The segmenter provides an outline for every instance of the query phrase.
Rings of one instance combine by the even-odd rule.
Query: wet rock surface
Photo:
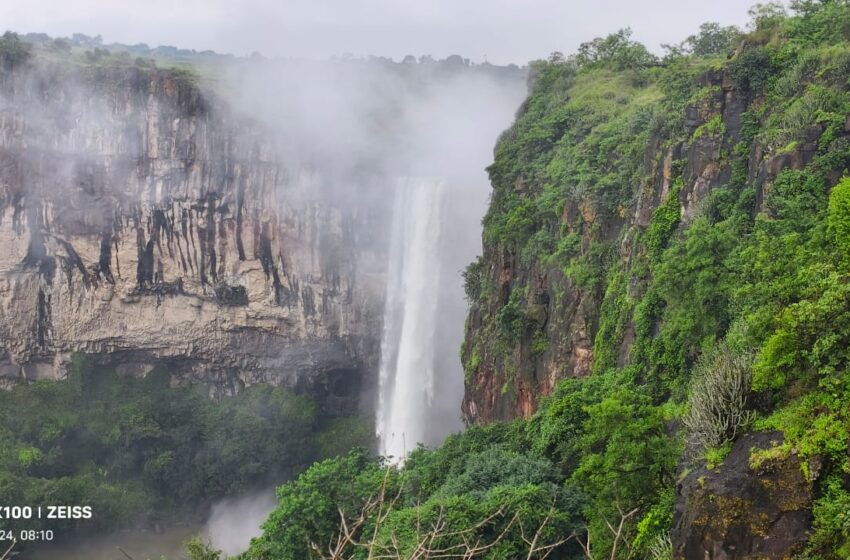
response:
[[[811,507],[814,494],[814,483],[805,478],[799,457],[793,455],[768,459],[755,464],[750,460],[754,450],[766,450],[782,443],[784,437],[778,432],[758,432],[745,435],[736,442],[722,465],[711,471],[703,467],[687,473],[678,486],[679,498],[674,520],[674,558],[717,560],[750,559],[776,560],[793,558],[805,544],[812,518]]]
[[[141,375],[155,362],[168,360],[178,381],[208,382],[216,393],[229,393],[251,383],[283,384],[320,392],[334,407],[369,383],[377,364],[382,300],[381,245],[356,233],[370,230],[380,240],[381,222],[342,197],[329,204],[321,196],[330,179],[317,169],[280,160],[270,131],[233,113],[223,102],[205,93],[178,71],[132,68],[56,68],[48,65],[17,72],[5,80],[0,95],[0,370],[4,384],[26,379],[63,377],[72,352],[86,352],[120,364],[127,373]]]

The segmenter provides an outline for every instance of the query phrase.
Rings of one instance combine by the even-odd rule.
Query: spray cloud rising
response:
[[[396,64],[385,59],[343,60],[323,63],[271,61],[240,68],[231,78],[239,95],[236,106],[274,129],[285,165],[319,174],[310,195],[323,205],[352,207],[380,218],[369,226],[382,231],[355,231],[351,234],[368,241],[365,253],[384,255],[375,268],[384,276],[384,312],[378,394],[373,400],[381,453],[400,458],[420,444],[433,445],[461,427],[459,408],[463,390],[463,373],[458,355],[465,312],[461,270],[480,251],[480,221],[486,208],[489,189],[485,168],[492,159],[492,148],[500,132],[506,128],[525,93],[524,75],[520,71],[489,66],[469,66],[458,58],[440,62]]]
[[[0,168],[8,216],[0,226],[13,250],[0,259],[1,268],[15,271],[22,261],[34,271],[57,256],[67,281],[38,286],[37,345],[84,335],[96,339],[115,336],[115,326],[100,318],[102,293],[120,290],[141,294],[175,285],[178,293],[206,295],[211,282],[246,283],[252,298],[268,292],[268,261],[301,282],[302,303],[289,301],[295,291],[275,284],[272,296],[277,306],[324,307],[306,296],[314,277],[328,277],[345,260],[358,278],[341,279],[335,298],[347,306],[346,289],[355,283],[352,298],[374,295],[384,304],[379,378],[366,381],[381,394],[367,395],[364,409],[375,416],[383,452],[400,458],[419,443],[435,444],[460,426],[459,413],[463,378],[458,354],[465,312],[460,271],[480,249],[480,225],[489,189],[484,169],[491,161],[494,141],[509,122],[526,89],[522,70],[467,66],[459,57],[443,62],[395,63],[383,59],[319,62],[241,61],[224,73],[213,100],[183,99],[166,72],[156,72],[152,83],[141,70],[117,68],[75,79],[58,80],[52,66],[12,76],[6,85],[11,97],[2,100],[11,132],[5,139],[11,163]],[[156,324],[156,348],[181,348],[174,340],[193,335],[196,315],[184,320],[183,298],[157,297],[157,306],[136,306],[134,320],[120,325],[134,342],[151,343],[143,326]],[[262,347],[238,350],[264,354],[268,370],[280,361],[278,382],[285,383],[301,355],[281,343],[278,356]],[[253,208],[243,216],[255,227],[253,260],[240,258],[241,188],[249,191]],[[331,300],[325,313],[303,314],[299,325],[309,343],[327,317],[346,319]],[[271,302],[254,300],[248,309],[277,312]],[[206,220],[187,223],[180,232],[180,217],[198,214]],[[267,223],[282,232],[272,242],[265,232]],[[325,236],[350,240],[344,244],[321,244]],[[257,524],[270,504],[258,503]],[[343,214],[367,219],[324,219]],[[228,549],[247,545],[226,539]],[[86,289],[73,289],[78,278]]]

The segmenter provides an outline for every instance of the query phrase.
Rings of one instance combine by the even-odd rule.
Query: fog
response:
[[[251,539],[261,533],[261,526],[277,503],[273,486],[239,496],[220,500],[210,508],[206,522],[202,525],[192,523],[164,527],[158,532],[138,530],[120,531],[97,537],[69,538],[63,535],[56,542],[38,546],[15,557],[21,560],[112,560],[129,556],[138,559],[165,557],[175,559],[184,558],[184,543],[194,536],[228,556],[236,555],[247,549]]]
[[[447,434],[462,429],[460,408],[463,392],[463,373],[459,355],[466,311],[461,271],[481,250],[481,226],[490,188],[485,168],[492,162],[494,145],[500,133],[508,127],[526,91],[524,70],[466,64],[459,57],[442,62],[396,63],[381,59],[326,62],[256,61],[236,67],[225,79],[230,104],[243,116],[258,122],[275,139],[279,157],[290,174],[310,177],[310,189],[298,189],[308,204],[337,208],[354,215],[367,213],[379,219],[355,226],[351,234],[362,241],[359,246],[363,253],[384,255],[378,267],[386,289],[380,370],[374,412],[382,453],[400,458],[420,444],[438,445]]]
[[[572,52],[582,42],[630,25],[638,39],[657,52],[661,44],[678,42],[705,21],[719,19],[722,24],[743,26],[751,0],[644,0],[638,3],[631,0],[479,0],[418,2],[411,0],[196,0],[177,2],[164,0],[33,0],[0,3],[0,19],[6,27],[25,32],[46,32],[57,36],[78,32],[103,35],[106,42],[169,44],[201,50],[210,49],[242,55],[257,51],[270,56],[325,58],[346,53],[389,56],[398,59],[408,54],[418,55],[429,54],[439,58],[458,53],[477,61],[521,64],[555,51]]]
[[[401,315],[404,324],[388,342],[381,360],[382,382],[376,382],[373,414],[382,436],[393,432],[402,438],[380,450],[399,457],[419,444],[436,445],[449,433],[462,429],[460,407],[463,391],[463,374],[459,356],[465,313],[461,271],[481,250],[481,223],[490,189],[485,169],[493,160],[493,148],[500,133],[507,128],[527,91],[524,69],[471,64],[455,56],[451,60],[396,63],[383,59],[349,59],[324,62],[251,60],[226,66],[209,95],[209,120],[220,119],[238,129],[237,139],[257,135],[263,140],[241,146],[239,154],[256,149],[260,160],[273,162],[282,171],[273,194],[276,203],[307,209],[323,208],[353,216],[368,214],[374,218],[364,222],[353,221],[352,229],[343,233],[358,239],[350,245],[364,254],[383,256],[370,264],[372,273],[387,284],[418,285],[387,307],[384,315]],[[61,82],[61,95],[46,97],[33,95],[52,67],[36,65],[32,76],[21,76],[17,83],[29,103],[15,109],[26,112],[28,150],[23,150],[22,162],[37,169],[42,159],[63,152],[44,177],[28,173],[26,181],[8,180],[29,194],[46,195],[49,190],[74,186],[77,169],[74,158],[100,155],[104,149],[133,154],[145,151],[140,136],[125,137],[126,116],[109,110],[111,98],[89,91],[90,83],[70,78]],[[233,553],[243,550],[275,503],[270,493],[226,501],[213,508],[207,532],[216,546]],[[61,213],[62,224],[86,227],[107,225],[110,207],[84,190],[75,189]],[[111,172],[98,177],[98,189],[124,185],[121,195],[127,204],[146,190],[121,178],[134,176],[134,159],[122,157],[114,159]],[[419,223],[418,241],[405,246],[398,267],[388,263],[395,222],[402,225]],[[128,533],[68,546],[67,550],[110,550],[143,542],[144,534]],[[412,203],[398,204],[401,189],[414,184],[429,196],[411,198]],[[25,252],[36,261],[46,256],[44,243],[31,244]],[[69,110],[74,116],[73,126],[60,126]],[[408,262],[419,258],[417,269]]]
[[[260,527],[277,504],[274,488],[268,488],[263,490],[238,497],[223,500],[215,504],[211,509],[210,515],[201,536],[216,549],[220,550],[229,556],[238,554],[247,549],[251,539],[261,534]]]
[[[435,171],[434,164],[440,165],[442,173],[482,176],[484,167],[492,160],[492,150],[499,132],[506,128],[526,91],[524,72],[487,65],[467,66],[458,58],[449,63],[393,63],[384,59],[354,59],[318,62],[300,61],[258,61],[235,66],[225,78],[227,101],[237,109],[273,131],[286,162],[304,164],[327,169],[382,171],[394,174],[417,174]]]

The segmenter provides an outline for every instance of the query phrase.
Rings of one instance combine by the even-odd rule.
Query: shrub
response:
[[[25,63],[31,57],[31,45],[21,40],[17,33],[6,31],[0,38],[0,68],[9,71],[18,66]]]
[[[730,64],[730,70],[736,87],[743,96],[749,99],[761,92],[767,87],[774,69],[773,61],[767,51],[763,48],[749,48],[738,55]]]
[[[213,548],[210,544],[204,542],[198,537],[194,537],[185,544],[187,556],[189,560],[221,560],[222,556],[222,552]]]
[[[672,541],[669,533],[664,533],[657,536],[655,540],[648,547],[649,558],[652,560],[669,560],[673,558],[673,550]]]
[[[214,288],[215,292],[215,298],[218,303],[228,306],[245,306],[249,303],[247,291],[245,287],[240,285],[230,285],[223,281],[216,284]]]
[[[476,260],[469,264],[462,273],[464,284],[465,295],[468,303],[472,304],[480,299],[482,292],[483,283],[485,280],[485,275],[487,271],[487,264],[481,255]]]
[[[496,314],[496,322],[498,326],[500,338],[509,346],[512,346],[519,341],[525,329],[526,323],[526,314],[521,299],[521,291],[515,288],[511,293],[509,300]]]
[[[753,414],[747,407],[751,378],[751,360],[749,356],[735,354],[724,344],[720,344],[697,363],[690,389],[689,409],[683,420],[691,442],[701,450],[718,447],[732,440],[751,422]]]
[[[828,214],[828,226],[835,238],[836,243],[845,253],[850,254],[850,178],[844,178],[841,182],[832,189],[829,199]]]
[[[680,205],[679,194],[684,185],[680,177],[672,186],[670,190],[668,199],[654,211],[650,225],[647,230],[646,237],[646,243],[650,253],[654,258],[658,258],[678,226],[680,222]]]

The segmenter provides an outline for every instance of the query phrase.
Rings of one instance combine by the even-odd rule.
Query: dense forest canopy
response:
[[[211,399],[205,387],[172,387],[165,364],[141,379],[116,374],[113,368],[101,366],[79,354],[67,379],[60,381],[43,380],[0,392],[0,489],[5,501],[15,504],[61,503],[92,507],[93,519],[53,520],[19,520],[4,529],[109,530],[181,519],[201,522],[203,508],[217,498],[261,487],[294,476],[313,461],[347,452],[353,446],[370,446],[373,439],[370,423],[359,418],[323,416],[310,398],[283,388],[256,386],[220,400]]]

